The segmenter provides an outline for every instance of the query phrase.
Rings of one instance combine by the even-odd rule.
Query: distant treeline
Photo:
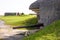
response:
[[[9,13],[7,12],[3,15],[6,16],[15,16],[26,15],[23,13]],[[35,14],[28,14],[31,15],[37,15]]]
[[[5,16],[12,16],[16,15],[16,16],[20,14],[18,13],[5,13]]]
[[[8,16],[15,16],[24,15],[24,13],[6,13],[3,15]]]

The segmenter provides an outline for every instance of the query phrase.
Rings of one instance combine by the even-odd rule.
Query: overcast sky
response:
[[[37,0],[0,0],[0,15],[3,15],[4,12],[19,12],[30,13],[31,12],[32,13],[31,9],[29,12],[29,8],[30,4],[34,2],[35,1]]]

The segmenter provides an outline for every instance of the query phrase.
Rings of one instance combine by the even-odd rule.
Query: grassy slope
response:
[[[9,25],[16,26],[27,25],[36,24],[37,23],[36,16],[37,15],[23,15],[21,16],[6,16],[0,17],[0,19],[5,21],[5,23]]]
[[[60,40],[60,20],[55,22],[54,22],[50,25],[49,25],[46,27],[45,27],[38,32],[34,34],[32,34],[29,36],[24,38],[23,40]]]

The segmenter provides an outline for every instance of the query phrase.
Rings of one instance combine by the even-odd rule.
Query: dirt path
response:
[[[34,30],[24,30],[12,29],[9,25],[5,25],[4,22],[5,21],[0,21],[0,39],[7,40],[21,40],[25,37],[23,36],[27,36],[27,34],[30,34],[35,32],[39,30],[38,29]],[[26,35],[21,35],[21,34],[25,34]]]
[[[16,35],[19,34],[26,32],[28,30],[22,30],[12,29],[9,25],[5,25],[5,22],[1,20],[0,21],[0,39],[9,40],[23,40],[21,39],[25,36],[23,35]]]
[[[21,40],[25,37],[22,35],[13,35],[15,36],[11,36],[7,38],[3,39],[4,40]]]
[[[23,35],[18,35],[16,34],[21,34],[28,31],[29,30],[21,30],[13,29],[6,25],[1,26],[0,24],[0,27],[4,27],[4,28],[0,28],[0,39],[9,40],[23,40],[21,39],[25,36]],[[5,27],[6,27],[7,28],[5,28]]]
[[[9,26],[3,25],[3,26],[7,28],[0,28],[0,39],[3,38],[1,39],[8,40],[21,40],[25,37],[23,36],[27,36],[27,35],[35,32],[39,30],[38,29],[34,30],[21,30],[9,28]],[[23,35],[20,34],[25,34]]]

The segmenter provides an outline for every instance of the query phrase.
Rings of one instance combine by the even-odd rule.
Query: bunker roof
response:
[[[38,1],[36,1],[30,5],[29,9],[39,9],[39,5],[40,6]]]

